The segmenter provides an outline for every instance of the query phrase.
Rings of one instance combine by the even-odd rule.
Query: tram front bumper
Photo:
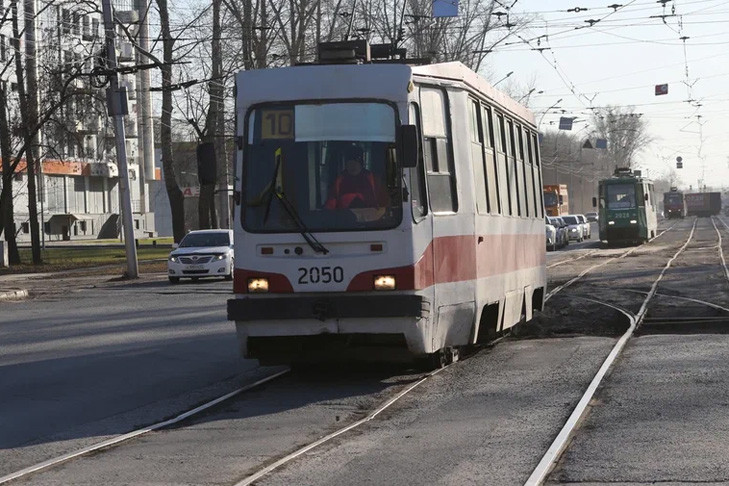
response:
[[[420,295],[369,295],[319,296],[284,296],[278,297],[229,299],[227,305],[228,319],[238,322],[269,320],[314,319],[322,321],[343,318],[370,318],[429,317],[431,304]]]

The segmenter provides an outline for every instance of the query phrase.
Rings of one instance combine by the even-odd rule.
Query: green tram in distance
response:
[[[628,168],[618,168],[612,177],[599,181],[599,231],[600,239],[610,244],[630,243],[634,244],[643,243],[655,237],[657,232],[657,203],[653,184],[650,180],[643,178],[640,171],[633,171]],[[597,205],[597,201],[593,200],[593,204]]]

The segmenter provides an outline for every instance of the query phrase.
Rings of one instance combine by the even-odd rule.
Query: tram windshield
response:
[[[382,103],[333,103],[321,104],[272,105],[254,109],[249,115],[247,143],[243,174],[243,224],[250,231],[271,232],[310,231],[314,232],[392,228],[398,225],[402,218],[402,195],[400,171],[395,142],[396,116],[393,106]]]
[[[608,209],[627,209],[636,207],[635,185],[631,184],[609,184],[606,186],[607,192],[607,205]]]

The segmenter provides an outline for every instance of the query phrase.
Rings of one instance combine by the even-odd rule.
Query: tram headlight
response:
[[[637,220],[630,220],[630,224],[637,224]]]
[[[379,275],[374,277],[374,290],[395,290],[396,286],[396,280],[395,276],[391,275]]]
[[[615,223],[614,221],[610,221],[609,220],[608,225],[614,225]]]
[[[267,278],[249,278],[248,281],[248,293],[267,293],[269,290],[269,283]]]

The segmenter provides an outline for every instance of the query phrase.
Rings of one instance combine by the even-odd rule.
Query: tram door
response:
[[[472,295],[464,295],[458,288],[457,282],[468,280],[475,268],[473,240],[473,218],[458,218],[459,198],[456,185],[452,123],[459,123],[453,119],[447,91],[441,88],[422,86],[420,92],[422,113],[423,155],[432,223],[433,245],[433,273],[436,284],[434,292],[434,305],[431,312],[435,319],[432,343],[435,349],[465,340],[470,333],[474,304]]]

